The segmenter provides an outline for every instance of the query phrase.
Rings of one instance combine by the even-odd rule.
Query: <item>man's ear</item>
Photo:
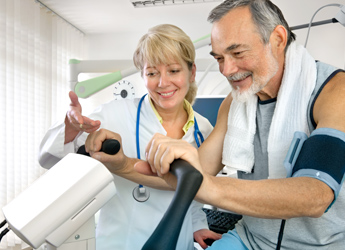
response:
[[[272,49],[275,49],[279,54],[279,52],[283,52],[284,53],[286,45],[287,45],[287,40],[288,34],[287,36],[287,31],[284,26],[280,25],[277,25],[271,34],[270,39],[270,43],[272,47]]]

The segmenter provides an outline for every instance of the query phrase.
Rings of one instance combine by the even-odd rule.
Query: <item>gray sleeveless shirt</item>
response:
[[[290,219],[286,221],[285,229],[281,249],[284,250],[309,250],[320,249],[345,250],[345,191],[343,186],[337,200],[329,210],[329,211],[319,218],[309,218],[307,217]],[[267,151],[268,135],[276,103],[276,98],[266,101],[259,101],[257,110],[256,123],[257,129],[254,140],[254,146],[255,162],[254,167],[251,173],[238,172],[238,178],[251,180],[268,179],[268,155]],[[249,249],[275,249],[281,222],[281,220],[261,219],[243,215],[243,219],[236,226],[237,231],[241,238]],[[313,92],[307,109],[308,123],[310,132],[314,130],[316,125],[312,115],[312,112],[315,101],[323,88],[335,74],[341,71],[332,66],[317,61],[317,81],[316,86]]]

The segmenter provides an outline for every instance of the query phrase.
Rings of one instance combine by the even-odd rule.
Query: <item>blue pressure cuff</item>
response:
[[[303,132],[296,132],[287,156],[284,162],[284,166],[286,167],[288,173],[288,177],[299,177],[303,176],[315,178],[327,184],[334,192],[335,197],[332,203],[327,210],[330,208],[335,201],[340,191],[344,180],[345,166],[345,133],[338,130],[327,128],[320,128],[313,131],[309,138]]]

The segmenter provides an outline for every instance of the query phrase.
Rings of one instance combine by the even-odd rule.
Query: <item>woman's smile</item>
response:
[[[174,95],[174,93],[178,90],[172,90],[174,91],[166,92],[158,92],[158,94],[164,98],[168,98]]]

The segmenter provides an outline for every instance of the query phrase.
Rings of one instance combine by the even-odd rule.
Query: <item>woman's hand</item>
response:
[[[126,170],[128,159],[124,154],[122,147],[122,140],[120,135],[111,131],[104,129],[99,130],[89,134],[85,143],[85,149],[90,155],[92,157],[98,160],[104,164],[109,170],[111,172],[115,174],[119,174],[119,170],[122,174]],[[102,143],[108,139],[114,139],[118,140],[121,146],[119,152],[114,155],[110,155],[100,151],[102,147]]]
[[[101,122],[97,120],[96,121],[82,115],[82,108],[78,100],[78,96],[72,91],[69,92],[69,97],[71,101],[70,108],[66,115],[65,122],[65,144],[74,140],[74,139],[80,131],[91,133],[97,130],[100,126]]]
[[[201,229],[193,233],[195,241],[204,249],[206,249],[208,246],[205,242],[206,239],[217,240],[219,240],[222,236],[222,235],[207,229]]]

